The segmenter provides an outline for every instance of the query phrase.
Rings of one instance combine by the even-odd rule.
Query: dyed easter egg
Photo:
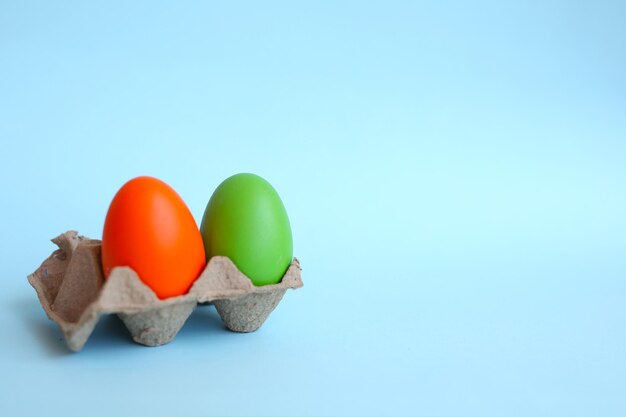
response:
[[[201,230],[207,261],[214,256],[227,256],[257,286],[279,283],[293,259],[293,247],[290,223],[283,202],[271,184],[259,176],[247,173],[242,173],[227,178],[216,189],[208,202],[201,225]]]
[[[109,276],[114,267],[127,266],[133,269],[144,283],[153,290],[160,299],[186,294],[205,266],[205,257],[202,238],[192,214],[180,196],[166,183],[153,177],[143,176],[132,179],[124,184],[114,197],[110,205],[105,221],[102,242],[102,264],[105,277]]]

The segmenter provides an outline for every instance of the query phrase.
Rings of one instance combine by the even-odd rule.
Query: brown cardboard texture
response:
[[[212,258],[187,294],[162,300],[158,299],[152,290],[143,283],[132,269],[127,267],[115,267],[108,278],[104,279],[101,263],[101,241],[80,236],[74,231],[68,231],[51,240],[59,247],[28,279],[36,291],[43,308],[50,319],[58,324],[69,348],[74,351],[81,350],[102,314],[117,314],[124,323],[137,343],[149,346],[157,346],[170,342],[182,327],[198,303],[213,303],[227,328],[236,332],[250,332],[258,329],[281,300],[287,289],[295,289],[303,286],[299,261],[295,258],[279,284],[256,287],[227,257],[217,256]]]

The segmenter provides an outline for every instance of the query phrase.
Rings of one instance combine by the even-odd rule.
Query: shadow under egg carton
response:
[[[101,264],[101,241],[80,236],[74,231],[68,231],[51,240],[59,247],[28,279],[36,291],[43,308],[50,319],[58,324],[69,348],[73,351],[81,350],[102,314],[117,314],[124,323],[137,343],[149,346],[162,345],[172,340],[199,303],[213,303],[226,327],[234,332],[251,332],[258,329],[281,300],[287,289],[295,289],[303,286],[299,261],[295,258],[279,284],[256,287],[227,257],[217,256],[210,260],[187,294],[160,300],[149,287],[145,285],[130,267],[115,267],[105,281]]]

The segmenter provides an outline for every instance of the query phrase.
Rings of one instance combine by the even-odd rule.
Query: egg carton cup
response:
[[[280,282],[274,285],[256,286],[239,270],[228,257],[218,256],[212,257],[187,294],[161,300],[140,279],[136,272],[128,267],[115,267],[105,281],[101,264],[101,241],[80,236],[74,231],[68,231],[51,240],[59,247],[28,279],[36,291],[43,308],[49,318],[58,324],[69,348],[73,351],[81,351],[102,314],[117,314],[130,332],[134,341],[147,346],[156,346],[171,342],[199,303],[213,303],[228,330],[238,332],[251,332],[258,329],[281,300],[287,289],[295,289],[303,286],[299,261],[295,258]]]

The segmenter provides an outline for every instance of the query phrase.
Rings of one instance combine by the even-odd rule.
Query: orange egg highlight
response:
[[[124,184],[112,200],[105,221],[102,242],[102,263],[105,277],[108,278],[113,268],[120,266],[127,266],[133,269],[144,283],[161,299],[182,295],[188,292],[193,283],[204,269],[206,263],[202,237],[191,212],[176,191],[164,182],[153,177],[144,176],[133,179]]]

